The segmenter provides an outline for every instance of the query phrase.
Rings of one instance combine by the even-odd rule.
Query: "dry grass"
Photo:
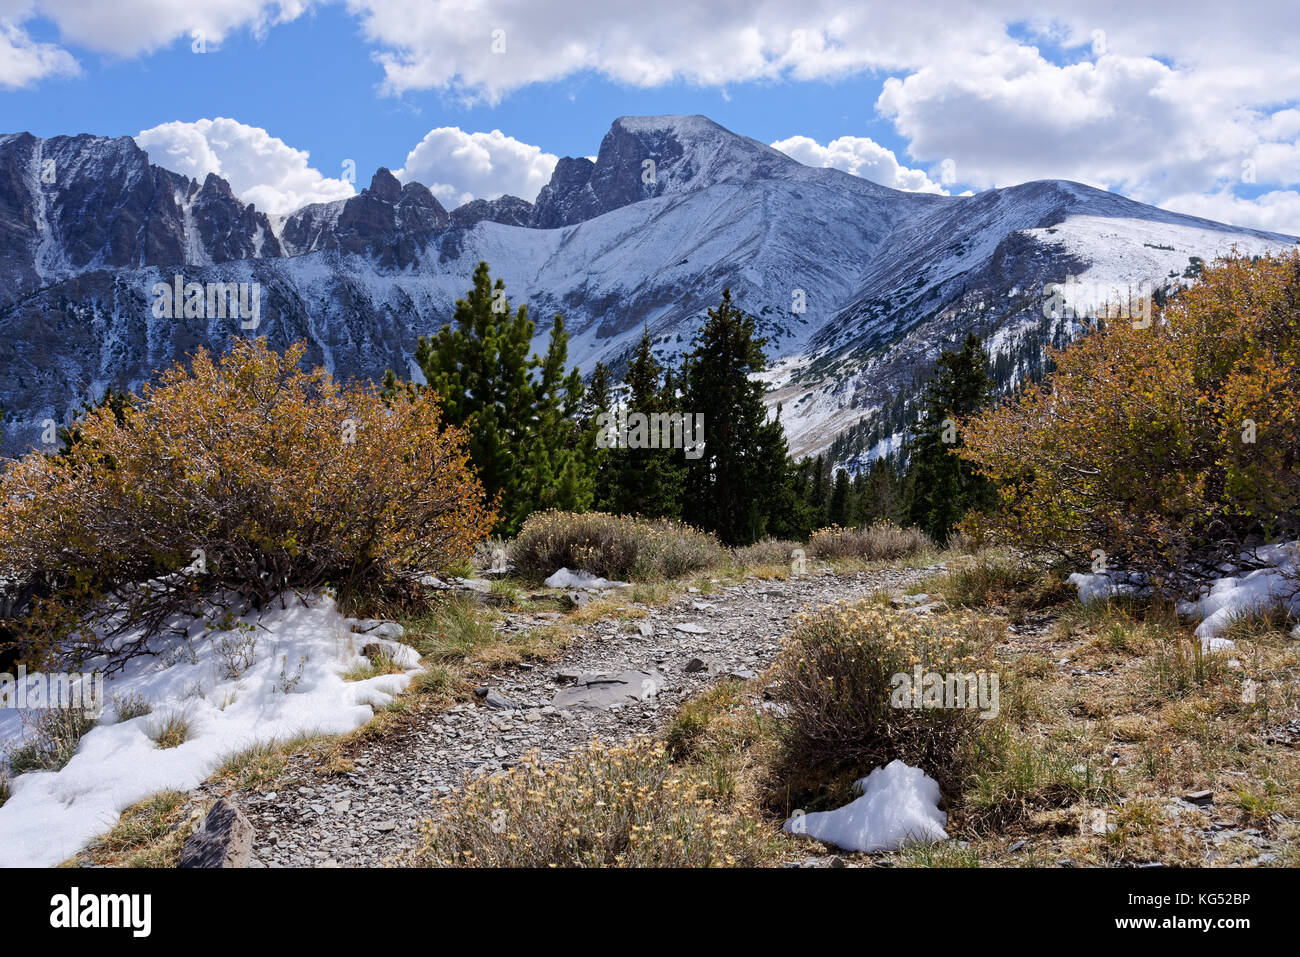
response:
[[[180,713],[174,713],[153,723],[147,730],[148,735],[160,750],[172,749],[180,746],[189,738],[191,729],[188,717]]]
[[[503,867],[670,867],[753,866],[771,859],[778,843],[763,822],[735,801],[720,800],[708,781],[672,763],[663,745],[642,739],[623,747],[605,748],[597,742],[561,763],[544,766],[533,756],[506,772],[471,780],[464,790],[439,806],[423,830],[423,845],[410,856],[408,863],[424,866]]]
[[[966,608],[985,608],[999,606],[1022,612],[1043,609],[1073,601],[1076,592],[1061,576],[1044,571],[1019,559],[992,552],[983,551],[955,562],[955,566],[925,587],[937,592],[952,606]]]
[[[74,862],[109,867],[173,868],[177,865],[184,842],[201,824],[206,811],[206,804],[189,806],[187,794],[169,789],[125,809],[112,830],[95,841]]]
[[[352,668],[343,675],[344,681],[360,681],[379,676],[390,674],[402,673],[404,669],[398,665],[391,655],[385,652],[381,652]]]
[[[49,708],[37,712],[29,727],[23,744],[9,749],[4,753],[4,763],[9,774],[16,775],[36,770],[59,771],[69,762],[77,750],[81,737],[93,727],[96,719],[78,708]]]

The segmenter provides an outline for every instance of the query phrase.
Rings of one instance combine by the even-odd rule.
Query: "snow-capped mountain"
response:
[[[897,441],[915,385],[939,350],[974,329],[987,338],[1002,382],[1032,371],[1044,344],[1072,333],[1071,320],[1044,318],[1044,287],[1076,276],[1065,297],[1080,306],[1144,282],[1160,286],[1187,280],[1196,263],[1234,247],[1249,253],[1292,247],[1299,240],[1173,214],[1078,184],[1046,180],[961,198],[900,192],[836,170],[812,168],[700,117],[620,117],[604,137],[596,160],[563,158],[533,203],[511,195],[446,210],[426,187],[380,170],[356,197],[271,217],[240,201],[218,176],[198,182],[159,167],[129,138],[0,136],[0,403],[6,417],[3,450],[11,454],[37,442],[48,420],[63,421],[107,387],[132,388],[201,345],[219,348],[233,335],[249,335],[237,318],[158,318],[152,307],[157,283],[260,283],[259,333],[279,345],[306,338],[310,357],[340,375],[378,379],[388,367],[409,375],[415,340],[446,323],[480,259],[505,280],[512,302],[529,302],[542,347],[553,313],[563,313],[572,336],[569,357],[587,371],[600,359],[617,369],[645,328],[668,361],[688,349],[693,332],[725,287],[760,322],[774,366],[767,374],[794,452],[830,449],[844,462]]]

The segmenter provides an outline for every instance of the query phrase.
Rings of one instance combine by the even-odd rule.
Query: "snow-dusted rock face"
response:
[[[596,161],[566,157],[533,203],[514,197],[475,201],[448,213],[421,183],[402,184],[383,168],[358,196],[270,217],[234,197],[225,181],[211,175],[201,184],[159,167],[130,138],[0,136],[0,404],[6,412],[2,451],[11,454],[38,442],[46,420],[62,421],[109,386],[131,389],[202,344],[217,348],[248,331],[229,318],[155,318],[150,293],[157,282],[258,282],[262,289],[258,333],[278,345],[305,338],[311,359],[344,376],[378,380],[388,368],[410,376],[415,340],[446,323],[480,259],[505,280],[512,302],[529,302],[542,348],[554,312],[563,313],[571,335],[570,358],[588,372],[601,359],[619,372],[644,327],[665,361],[679,356],[724,287],[756,318],[775,366],[766,376],[796,454],[832,448],[838,460],[853,462],[896,445],[911,410],[908,401],[939,350],[974,329],[988,339],[1002,383],[1014,382],[1031,372],[1045,344],[1077,333],[1077,322],[1043,317],[1044,285],[1079,276],[1083,290],[1185,280],[1191,257],[1207,259],[1234,246],[1248,253],[1290,247],[1298,240],[1180,216],[1073,183],[1043,181],[961,198],[899,192],[835,170],[810,168],[700,116],[620,117],[603,138]]]

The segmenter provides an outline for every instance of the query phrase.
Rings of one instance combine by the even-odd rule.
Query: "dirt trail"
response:
[[[793,617],[808,609],[885,591],[895,594],[938,569],[893,568],[845,574],[821,573],[788,580],[719,585],[709,594],[689,594],[648,610],[647,617],[632,622],[600,621],[587,626],[558,660],[510,669],[494,675],[490,687],[516,708],[490,707],[482,698],[444,711],[418,709],[409,724],[350,751],[356,769],[345,776],[324,773],[304,757],[294,757],[279,779],[287,784],[277,791],[234,795],[256,829],[255,857],[266,866],[373,866],[392,859],[417,844],[419,824],[429,816],[435,799],[459,786],[466,776],[515,764],[527,751],[540,751],[545,761],[557,760],[596,737],[609,744],[660,731],[684,700],[727,675],[750,676],[769,666]],[[587,673],[619,673],[632,669],[654,674],[654,696],[606,710],[552,707],[551,702],[560,689],[573,687],[575,677]]]

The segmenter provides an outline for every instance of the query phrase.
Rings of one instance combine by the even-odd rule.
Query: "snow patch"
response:
[[[309,733],[341,734],[360,726],[403,691],[419,668],[419,654],[407,645],[351,631],[359,623],[342,615],[327,594],[303,600],[288,592],[283,603],[246,617],[232,630],[218,631],[201,619],[190,624],[185,637],[170,644],[165,655],[135,659],[105,688],[108,699],[141,696],[153,705],[151,713],[119,722],[111,703],[81,740],[74,756],[62,770],[26,772],[13,778],[11,798],[0,808],[0,866],[51,866],[60,863],[115,824],[123,809],[164,789],[190,790],[210,776],[228,757],[253,747]],[[350,682],[343,675],[367,663],[359,651],[373,642],[403,671]],[[0,707],[0,748],[20,745],[35,714]],[[189,724],[188,738],[177,747],[160,750],[152,739],[160,725],[171,717],[183,717]],[[233,678],[226,661],[250,640],[249,663]]]
[[[946,830],[946,813],[937,808],[940,795],[938,783],[919,769],[896,759],[855,783],[854,789],[862,795],[851,803],[833,811],[818,812],[792,817],[783,825],[786,832],[806,835],[846,850],[863,853],[895,850],[908,843],[934,843],[949,839]]]
[[[1177,612],[1200,621],[1195,631],[1204,651],[1226,651],[1236,647],[1232,640],[1218,636],[1235,618],[1284,602],[1293,614],[1300,614],[1300,541],[1257,548],[1247,555],[1251,564],[1266,563],[1266,567],[1235,574],[1236,566],[1223,567],[1225,574],[1204,584],[1199,598],[1178,603]],[[1066,579],[1077,587],[1080,601],[1105,600],[1114,596],[1140,594],[1144,586],[1139,576],[1116,571],[1072,574]]]
[[[629,586],[628,582],[608,580],[582,570],[574,571],[567,568],[562,568],[543,581],[547,587],[558,588],[600,589]]]

